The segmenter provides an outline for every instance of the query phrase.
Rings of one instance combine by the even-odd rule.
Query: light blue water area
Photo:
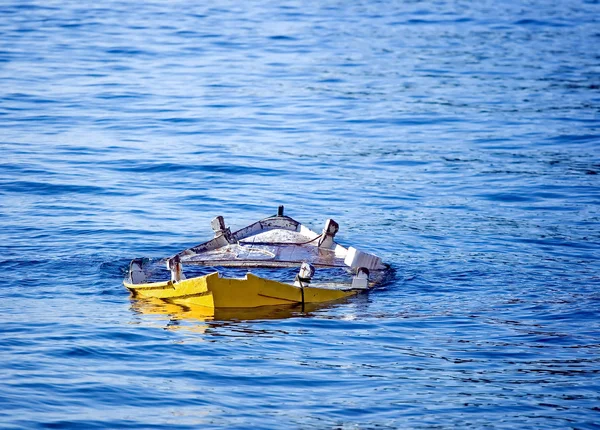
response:
[[[322,2],[130,2],[112,0],[92,3],[72,1],[5,1],[0,3],[0,300],[0,428],[345,428],[600,428],[600,175],[600,4],[596,1],[462,1]],[[391,284],[345,302],[309,310],[274,309],[262,313],[216,314],[214,319],[168,310],[140,308],[121,283],[130,258],[166,256],[211,238],[210,219],[221,214],[234,229],[274,213],[284,203],[287,214],[319,231],[327,217],[340,223],[339,242],[378,254],[396,270]]]

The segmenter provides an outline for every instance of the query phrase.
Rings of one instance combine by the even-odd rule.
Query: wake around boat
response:
[[[168,272],[146,259],[135,259],[131,261],[128,274],[123,283],[135,298],[159,299],[168,303],[187,306],[200,306],[210,308],[253,308],[264,306],[324,303],[355,295],[372,287],[384,280],[388,266],[382,263],[379,257],[358,250],[352,247],[345,248],[333,240],[340,227],[334,220],[328,219],[321,233],[317,233],[284,214],[280,205],[277,215],[263,219],[232,233],[226,225],[222,216],[218,216],[210,223],[215,233],[214,238],[206,242],[180,252],[159,262],[165,263]],[[170,277],[166,280],[154,279],[158,276]]]

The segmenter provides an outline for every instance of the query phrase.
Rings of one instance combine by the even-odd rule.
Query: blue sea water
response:
[[[0,1],[0,306],[0,428],[130,428],[151,429],[246,428],[530,428],[600,428],[600,4],[596,1],[362,1],[148,2]],[[390,284],[348,301],[305,311],[275,309],[259,313],[217,314],[212,319],[180,310],[144,307],[132,300],[121,283],[130,258],[167,256],[211,238],[210,220],[220,213],[233,229],[274,213],[282,203],[288,215],[318,230],[330,216],[340,224],[339,242],[379,254],[396,272]]]

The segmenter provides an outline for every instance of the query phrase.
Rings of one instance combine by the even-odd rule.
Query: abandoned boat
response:
[[[262,306],[324,303],[348,297],[369,289],[383,280],[388,266],[383,264],[379,257],[358,250],[352,247],[345,248],[333,240],[340,227],[334,220],[328,219],[322,232],[316,233],[297,221],[283,214],[283,206],[280,206],[277,215],[263,219],[232,233],[221,215],[210,222],[215,234],[213,239],[183,251],[161,261],[166,264],[168,271],[163,273],[165,280],[155,279],[157,266],[144,259],[135,259],[130,263],[128,275],[123,284],[135,298],[161,299],[172,304],[213,308],[253,308]],[[250,268],[254,271],[270,271],[265,277],[249,272]],[[233,270],[234,277],[225,276],[228,270]],[[281,276],[289,276],[289,283]],[[239,277],[241,269],[246,273]]]

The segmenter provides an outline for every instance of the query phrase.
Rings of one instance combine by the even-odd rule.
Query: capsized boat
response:
[[[373,287],[386,278],[388,267],[377,256],[338,244],[334,240],[340,226],[333,220],[328,218],[321,233],[316,233],[292,218],[284,215],[284,208],[280,205],[277,215],[265,218],[233,233],[226,225],[222,216],[218,216],[212,220],[211,225],[214,231],[214,238],[163,260],[168,270],[163,276],[171,278],[165,280],[155,279],[158,266],[145,259],[132,259],[124,284],[133,297],[159,299],[178,305],[201,306],[209,308],[253,308],[262,306],[303,304],[330,302],[354,295]],[[266,277],[251,272],[266,272]],[[234,273],[233,277],[227,276],[228,271]],[[241,277],[240,269],[245,272]]]

